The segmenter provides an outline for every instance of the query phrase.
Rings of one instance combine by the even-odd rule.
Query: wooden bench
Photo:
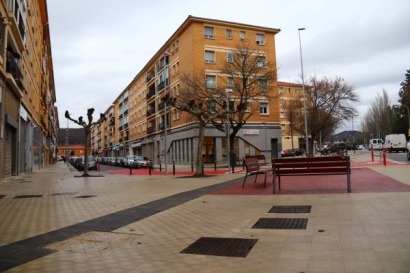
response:
[[[243,182],[242,188],[244,188],[245,183],[248,176],[255,175],[255,178],[254,183],[256,183],[257,178],[259,174],[263,174],[264,176],[264,187],[266,187],[266,185],[267,173],[272,172],[272,169],[261,169],[261,167],[259,163],[257,158],[250,157],[252,158],[244,158],[243,161],[246,171],[246,173]]]
[[[347,175],[347,192],[351,193],[351,183],[350,176],[351,172],[350,163],[350,156],[329,156],[327,157],[313,157],[291,158],[280,158],[272,160],[273,180],[273,192],[276,193],[276,178],[278,178],[278,189],[281,190],[281,176],[293,176],[316,175]]]

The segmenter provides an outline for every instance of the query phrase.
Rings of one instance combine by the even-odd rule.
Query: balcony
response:
[[[23,81],[23,75],[21,71],[19,60],[20,59],[16,58],[12,52],[8,51],[7,53],[6,68],[6,72],[11,74],[14,80],[15,80],[19,87],[23,89],[24,88]]]
[[[154,85],[150,86],[150,87],[147,93],[146,98],[147,100],[154,96],[155,94],[155,85]]]
[[[148,109],[146,114],[147,116],[148,117],[154,114],[155,112],[155,108],[150,108],[152,109]]]
[[[155,132],[155,127],[154,126],[152,127],[147,128],[147,134],[151,134]]]

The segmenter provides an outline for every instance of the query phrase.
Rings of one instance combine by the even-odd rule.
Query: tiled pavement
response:
[[[105,174],[104,177],[81,178],[62,163],[0,183],[0,271],[15,272],[276,272],[284,273],[319,272],[410,272],[410,190],[410,165],[402,165],[389,162],[387,166],[370,162],[368,156],[358,154],[351,155],[354,168],[352,175],[352,193],[340,192],[326,185],[337,183],[337,176],[329,176],[325,183],[314,176],[282,187],[285,193],[271,194],[269,189],[258,188],[259,183],[248,182],[242,191],[231,189],[242,183],[243,173],[213,175],[203,178],[193,178],[185,175],[163,176]],[[234,257],[180,253],[201,237],[253,239],[257,241],[244,257]],[[252,227],[260,218],[307,218],[307,229],[257,229]],[[293,206],[297,205],[311,206],[311,213],[268,213],[273,206]],[[303,183],[322,187],[316,191],[304,187]],[[341,187],[345,187],[342,176]]]

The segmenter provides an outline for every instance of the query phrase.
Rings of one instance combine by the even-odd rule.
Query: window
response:
[[[258,56],[257,62],[257,66],[260,67],[265,67],[266,65],[266,57],[264,56]]]
[[[209,39],[213,39],[214,37],[214,28],[212,27],[207,27],[207,25],[204,29],[204,37]]]
[[[265,35],[263,34],[256,34],[256,43],[259,45],[264,45],[265,43]]]
[[[262,91],[266,91],[268,90],[268,86],[267,81],[266,79],[260,79],[258,80],[259,86],[259,90]]]
[[[228,77],[227,80],[227,87],[230,88],[234,87],[234,84],[233,77]]]
[[[216,76],[214,75],[206,75],[206,84],[207,88],[215,88],[216,86]]]
[[[227,52],[227,62],[232,63],[234,60],[234,53],[232,52]]]
[[[265,115],[269,114],[268,113],[268,103],[264,102],[262,102],[259,104],[259,108],[260,114]]]
[[[216,102],[212,101],[209,101],[208,104],[208,108],[210,113],[214,113],[218,112],[216,110]]]
[[[225,34],[226,38],[231,39],[233,38],[232,29],[226,29],[226,30]]]
[[[240,39],[242,40],[246,40],[247,37],[245,36],[247,36],[245,31],[240,31]]]
[[[215,59],[215,52],[213,51],[205,51],[205,63],[214,63]]]

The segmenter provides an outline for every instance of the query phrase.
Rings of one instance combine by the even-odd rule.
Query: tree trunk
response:
[[[83,176],[89,176],[88,171],[88,154],[89,148],[90,130],[87,128],[85,128],[85,147],[84,170]]]
[[[204,134],[205,126],[203,126],[200,124],[198,124],[198,140],[196,164],[196,171],[195,175],[199,175],[198,176],[205,174],[203,173],[202,164],[202,150],[203,146]]]

